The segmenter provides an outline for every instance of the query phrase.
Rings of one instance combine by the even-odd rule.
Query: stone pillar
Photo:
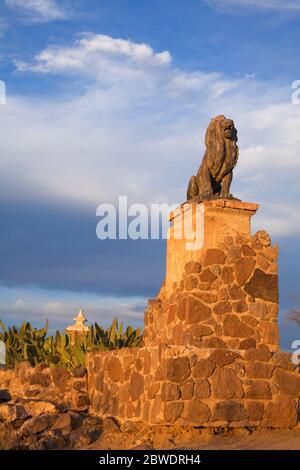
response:
[[[192,209],[184,205],[171,216],[170,240],[168,239],[166,281],[157,298],[149,301],[145,317],[144,341],[146,346],[163,344],[215,348],[225,348],[241,350],[265,345],[275,352],[279,346],[277,315],[278,315],[278,268],[277,264],[278,248],[272,245],[269,235],[263,230],[252,236],[250,230],[250,218],[257,211],[259,205],[228,200],[215,200],[202,203],[203,219],[204,225],[196,228],[204,232],[203,246],[198,246],[196,250],[187,250],[187,238],[177,239],[173,236],[175,227],[174,221],[186,211],[190,211],[189,216],[192,222],[195,216]]]
[[[171,224],[167,244],[166,269],[165,294],[167,297],[172,294],[174,282],[178,282],[181,278],[183,274],[185,264],[190,261],[200,261],[202,251],[208,248],[216,248],[225,237],[229,235],[235,236],[239,234],[249,237],[251,231],[250,224],[250,220],[260,206],[258,204],[242,202],[234,200],[216,199],[211,201],[206,201],[199,203],[186,203],[171,213],[169,219]],[[190,232],[193,231],[194,235]]]

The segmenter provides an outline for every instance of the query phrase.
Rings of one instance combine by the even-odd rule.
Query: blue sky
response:
[[[0,105],[1,144],[0,166],[0,316],[7,323],[17,323],[26,318],[39,325],[49,316],[53,328],[67,325],[79,308],[85,308],[89,320],[108,324],[113,316],[141,326],[147,298],[155,296],[164,276],[165,241],[116,241],[100,242],[96,237],[96,208],[100,202],[116,202],[119,195],[126,194],[131,202],[183,202],[188,179],[198,166],[203,154],[203,133],[211,117],[222,112],[235,120],[239,133],[240,158],[233,185],[233,193],[244,200],[261,203],[261,207],[253,222],[253,230],[265,228],[280,247],[281,343],[286,349],[300,334],[300,329],[284,321],[285,312],[296,305],[299,292],[299,235],[300,105],[291,104],[292,82],[300,78],[298,45],[300,38],[300,0],[138,0],[2,0],[0,11],[0,77],[7,85],[7,105]]]

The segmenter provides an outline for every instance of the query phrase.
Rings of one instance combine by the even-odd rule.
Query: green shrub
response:
[[[42,363],[48,366],[52,366],[59,365],[70,369],[79,366],[85,366],[86,362],[86,353],[94,351],[105,351],[127,347],[132,348],[141,347],[143,338],[140,329],[134,329],[130,326],[123,332],[123,324],[118,325],[118,320],[114,319],[110,328],[104,329],[96,323],[89,328],[89,332],[84,336],[76,336],[74,345],[71,343],[69,335],[58,331],[54,336],[47,336],[48,328],[49,324],[47,319],[44,329],[34,329],[29,322],[23,322],[20,328],[13,326],[7,329],[0,319],[0,326],[2,329],[2,334],[0,331],[0,340],[4,341],[6,349],[6,361],[9,366],[13,366],[17,363],[25,360],[30,362],[32,366]]]

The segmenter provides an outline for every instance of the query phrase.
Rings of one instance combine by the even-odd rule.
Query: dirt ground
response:
[[[224,450],[300,450],[300,429],[298,430],[284,430],[262,431],[257,431],[245,436],[215,436],[211,441],[206,443],[196,442],[191,443],[192,445],[185,448],[213,450],[219,449]]]
[[[129,450],[133,449],[148,450],[227,450],[300,450],[300,426],[292,430],[268,429],[260,430],[244,428],[205,428],[179,425],[154,425],[150,426],[145,423],[128,421],[121,423],[111,416],[103,419],[81,412],[75,412],[69,411],[56,414],[44,414],[31,418],[0,422],[0,450],[41,450],[64,449],[91,450]]]
[[[256,430],[252,432],[245,429],[237,429],[227,433],[213,434],[212,430],[188,430],[175,433],[170,429],[163,428],[157,429],[143,438],[143,433],[133,436],[115,433],[103,435],[88,447],[90,449],[104,450],[143,449],[157,449],[170,450],[170,449],[213,450],[300,450],[300,429],[288,430]]]

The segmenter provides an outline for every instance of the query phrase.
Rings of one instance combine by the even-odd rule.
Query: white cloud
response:
[[[287,221],[281,230],[282,224],[273,222],[277,205],[298,211],[296,200],[300,200],[298,185],[300,142],[299,130],[300,120],[300,107],[290,103],[290,84],[281,89],[268,82],[260,82],[254,77],[237,78],[224,76],[219,73],[205,73],[200,70],[189,72],[177,69],[170,63],[168,51],[162,56],[147,46],[97,35],[87,35],[71,47],[50,48],[40,53],[34,63],[18,69],[31,72],[57,73],[60,90],[55,97],[10,97],[0,116],[2,139],[0,190],[0,197],[42,198],[88,205],[92,212],[100,202],[116,201],[119,195],[128,195],[130,202],[183,202],[189,176],[196,171],[203,154],[204,132],[212,116],[222,113],[235,119],[239,134],[240,160],[235,172],[233,193],[246,200],[261,202],[260,215],[270,221],[269,228],[286,235],[300,229],[288,209],[284,215]]]
[[[65,19],[67,16],[66,11],[61,7],[58,4],[55,0],[5,0],[5,4],[9,7],[15,10],[28,15],[32,21],[52,21]]]
[[[110,81],[120,78],[120,73],[125,76],[133,72],[137,64],[145,66],[159,66],[171,64],[171,55],[167,50],[156,54],[151,47],[144,43],[135,43],[130,40],[118,39],[106,35],[98,34],[88,34],[69,47],[50,47],[44,50],[36,56],[33,64],[27,64],[21,61],[16,62],[17,69],[20,71],[29,71],[45,73],[80,73],[87,74],[100,78],[106,78]],[[122,61],[122,71],[120,66]]]
[[[47,318],[49,319],[51,332],[57,328],[62,329],[69,325],[74,323],[73,318],[80,309],[84,309],[89,324],[96,322],[105,327],[110,326],[112,319],[117,316],[120,322],[124,322],[125,326],[129,324],[139,327],[143,325],[143,317],[147,299],[143,297],[112,297],[81,293],[62,291],[50,291],[39,289],[29,290],[25,288],[12,288],[0,286],[0,319],[8,326],[14,324],[20,324],[24,319],[31,322],[36,327],[44,324]]]
[[[300,211],[300,205],[297,200],[288,204],[282,204],[279,202],[271,204],[265,201],[264,213],[258,213],[257,217],[253,221],[253,231],[263,228],[269,232],[274,237],[282,237],[294,235],[299,235],[300,231],[300,219],[299,215]]]
[[[250,10],[248,9],[261,10],[286,11],[295,12],[300,11],[300,4],[299,0],[204,0],[205,3],[218,10],[231,12],[235,12],[238,10]]]

